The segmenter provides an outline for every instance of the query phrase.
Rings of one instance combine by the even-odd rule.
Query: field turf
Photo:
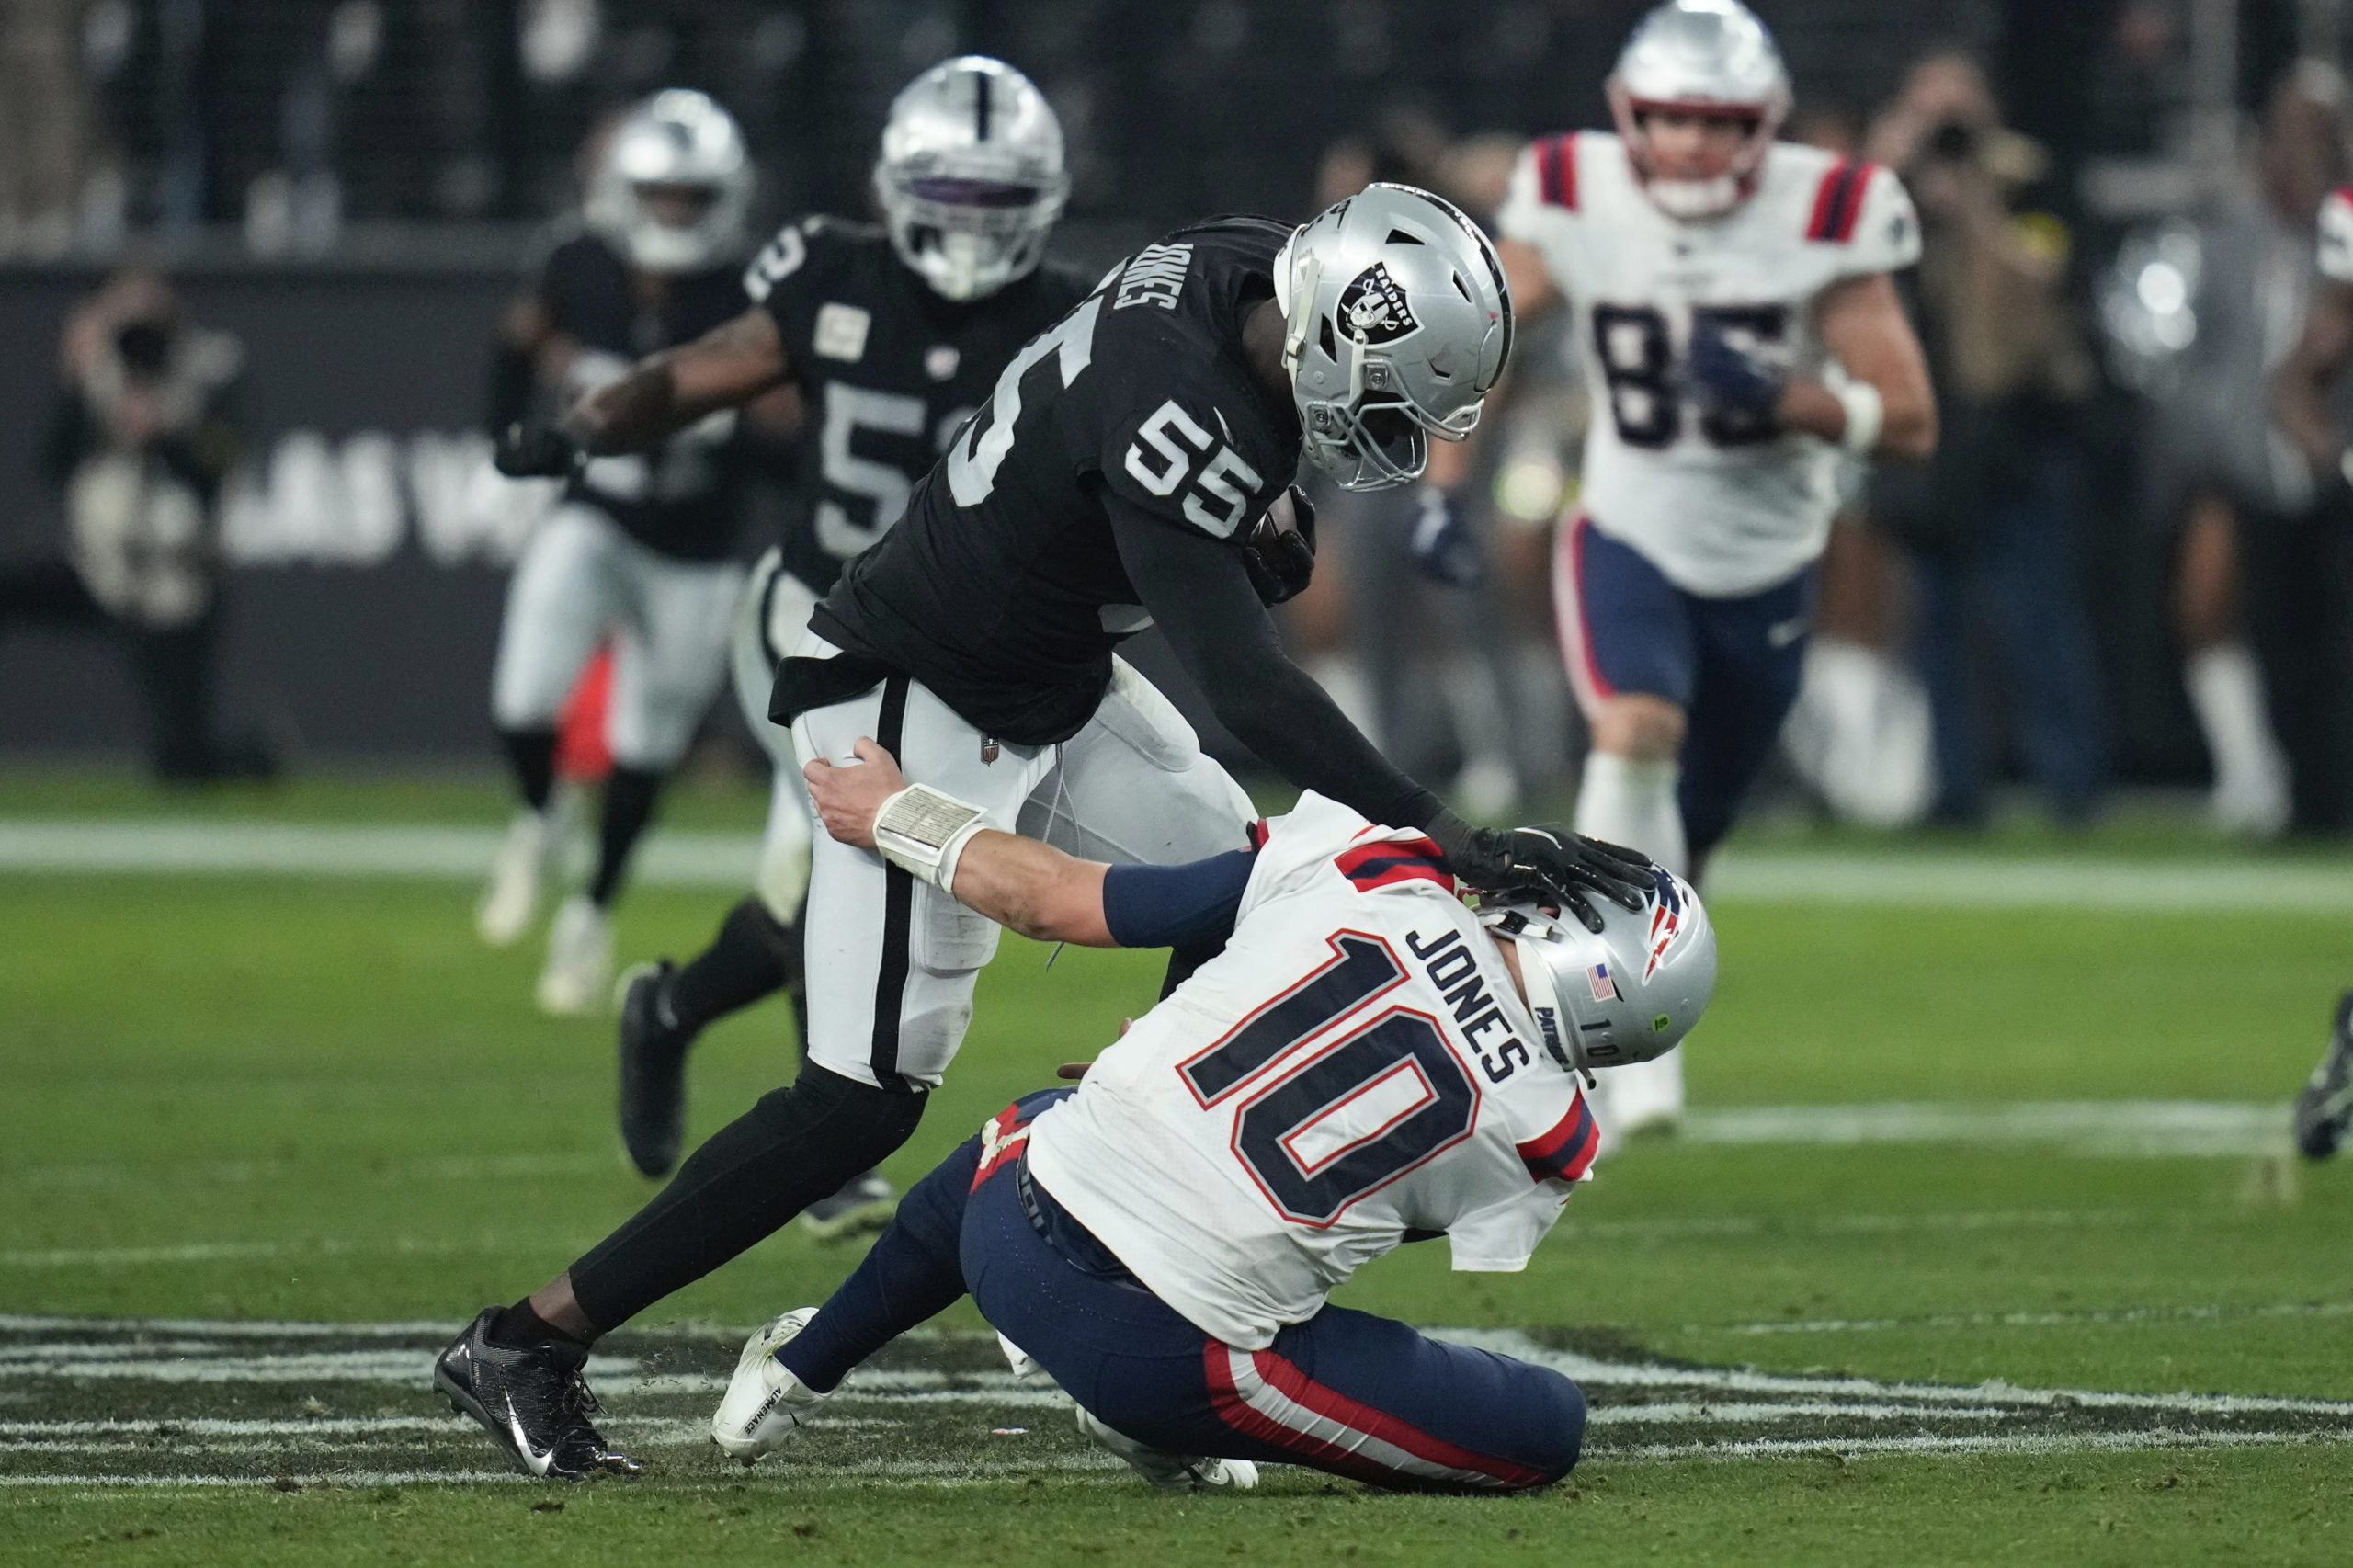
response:
[[[2263,1138],[2217,1153],[2154,1132],[2128,1150],[2011,1128],[2005,1108],[2053,1102],[2284,1103],[2318,1051],[2332,998],[2353,976],[2341,910],[1890,906],[1758,896],[1715,900],[1725,979],[1688,1063],[1697,1110],[1796,1108],[1789,1137],[1653,1142],[1605,1165],[1523,1276],[1450,1276],[1441,1249],[1409,1248],[1366,1271],[1342,1300],[1552,1358],[1584,1381],[1597,1415],[1573,1483],[1540,1497],[1497,1501],[1392,1497],[1286,1470],[1249,1496],[1163,1499],[1078,1442],[1058,1394],[1006,1377],[963,1306],[847,1392],[802,1449],[749,1472],[722,1465],[698,1434],[745,1326],[824,1295],[856,1256],[787,1231],[609,1341],[595,1370],[617,1433],[654,1462],[646,1481],[563,1489],[522,1483],[422,1385],[429,1350],[465,1315],[531,1288],[632,1210],[649,1188],[621,1165],[610,1125],[610,1026],[540,1018],[529,1004],[535,949],[488,952],[471,935],[469,885],[425,880],[0,873],[0,1562],[2339,1562],[2353,1516],[2353,1295],[2345,1265],[2353,1166],[2300,1166]],[[1155,989],[1151,956],[1047,951],[1008,939],[956,1071],[889,1174],[908,1181],[1006,1100],[1101,1046]],[[471,783],[317,783],[273,794],[158,799],[119,780],[0,774],[0,815],[495,822],[496,795]],[[696,1053],[693,1129],[707,1133],[784,1075],[790,1053],[786,1016],[770,1006],[715,1028]],[[2250,864],[2130,824],[2087,842],[1908,846],[1929,860],[2017,854],[2215,869],[2248,886]],[[698,948],[730,900],[723,891],[644,887],[622,909],[625,956]],[[1979,1133],[1840,1144],[1802,1131],[1822,1109],[1939,1107]],[[674,822],[736,830],[757,823],[749,790],[686,793]],[[2306,873],[2344,860],[2284,855]]]

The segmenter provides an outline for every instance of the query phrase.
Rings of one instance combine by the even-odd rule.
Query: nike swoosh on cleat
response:
[[[556,1450],[552,1446],[544,1455],[534,1453],[512,1405],[511,1395],[506,1400],[506,1425],[520,1458],[528,1470],[537,1477],[545,1478],[550,1474]]]

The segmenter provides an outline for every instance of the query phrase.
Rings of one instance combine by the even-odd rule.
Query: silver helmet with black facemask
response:
[[[1469,218],[1446,200],[1413,187],[1378,183],[1328,209],[1298,231],[1275,262],[1276,286],[1287,325],[1283,352],[1302,427],[1302,455],[1347,491],[1384,489],[1419,478],[1427,463],[1428,437],[1461,441],[1477,424],[1483,396],[1498,381],[1509,354],[1514,324],[1509,292],[1495,248]]]
[[[635,267],[649,272],[687,273],[735,263],[745,247],[745,222],[756,176],[740,129],[724,108],[701,92],[673,88],[656,93],[631,109],[614,131],[591,179],[585,208],[585,222]]]
[[[1591,900],[1604,925],[1597,935],[1574,918],[1560,918],[1531,899],[1506,899],[1482,908],[1481,921],[1495,937],[1514,943],[1529,1006],[1546,1050],[1563,1067],[1584,1072],[1653,1060],[1679,1043],[1699,1020],[1711,995],[1717,973],[1717,942],[1711,925],[1691,885],[1661,868],[1642,910],[1630,911],[1608,900]]]
[[[967,55],[930,68],[897,95],[891,110],[872,180],[892,241],[902,260],[946,300],[963,301],[992,295],[1036,268],[1070,188],[1060,122],[1040,91],[1019,71],[992,58]]]

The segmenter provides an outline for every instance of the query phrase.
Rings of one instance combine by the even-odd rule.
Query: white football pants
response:
[[[552,727],[563,701],[600,641],[613,638],[614,665],[607,741],[618,764],[644,771],[665,772],[681,758],[726,672],[730,621],[745,577],[740,563],[684,561],[666,557],[630,537],[606,513],[573,501],[552,512],[533,534],[510,580],[494,676],[493,716],[505,730]]]
[[[1222,767],[1202,753],[1193,729],[1161,693],[1124,661],[1115,660],[1113,684],[1085,730],[1056,747],[993,744],[921,684],[898,676],[858,699],[802,714],[792,727],[798,757],[849,765],[857,738],[870,735],[895,753],[905,775],[984,809],[989,826],[1043,839],[1076,856],[1116,863],[1179,863],[1245,847],[1254,808]],[[877,852],[852,848],[821,834],[816,836],[804,938],[809,986],[809,1057],[835,1072],[880,1087],[937,1085],[970,1025],[976,974],[996,951],[1001,928],[941,891],[889,868]],[[831,657],[838,651],[812,631],[795,651],[801,657]]]
[[[771,799],[754,888],[771,915],[782,925],[797,921],[809,885],[813,812],[790,731],[767,720],[776,664],[801,642],[818,596],[782,566],[780,549],[770,548],[755,565],[734,618],[732,655],[733,684],[744,721],[768,754],[772,767]]]

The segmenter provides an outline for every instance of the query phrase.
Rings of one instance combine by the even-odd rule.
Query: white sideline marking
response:
[[[1706,1144],[2049,1143],[2096,1154],[2200,1157],[2286,1155],[2292,1153],[2289,1107],[2282,1102],[2125,1101],[1932,1102],[1694,1108],[1687,1112],[1678,1136]]]
[[[2353,1315],[2353,1301],[2223,1305],[1942,1314],[1919,1317],[1847,1320],[1767,1321],[1735,1324],[1686,1324],[1687,1332],[1718,1332],[1755,1335],[1863,1332],[1922,1328],[2028,1327],[2124,1324],[2279,1318],[2325,1318]]]
[[[1665,1217],[1603,1221],[1563,1220],[1552,1233],[1591,1240],[1745,1237],[1757,1235],[1828,1234],[1972,1233],[2012,1230],[2131,1229],[2153,1222],[2149,1215],[2123,1210],[2007,1210],[1772,1217],[1755,1216]]]
[[[494,828],[382,824],[320,824],[167,819],[148,821],[69,820],[0,820],[0,870],[99,873],[232,874],[262,873],[471,881],[487,875],[503,832]],[[631,875],[642,882],[672,886],[742,888],[751,884],[760,842],[756,835],[656,829],[639,849]]]
[[[334,1256],[388,1253],[400,1256],[492,1255],[509,1254],[520,1246],[540,1244],[539,1240],[479,1236],[460,1239],[393,1238],[358,1244],[329,1237],[290,1242],[188,1243],[167,1245],[76,1249],[45,1249],[0,1252],[0,1267],[32,1268],[132,1267],[296,1256]]]
[[[1802,854],[1742,851],[1734,847],[1711,861],[1709,898],[1866,906],[2206,912],[2224,909],[2309,913],[2353,912],[2353,866],[2256,860],[2143,862],[2114,859],[2007,858],[1987,856]]]
[[[2200,912],[2236,909],[2321,914],[2353,912],[2353,866],[2256,860],[2143,861],[1922,854],[1856,855],[1734,850],[1711,865],[1709,895],[1716,899],[1846,905],[1991,909],[2028,908]],[[451,825],[98,818],[0,820],[0,871],[222,874],[259,872],[470,881],[486,874],[501,835],[500,828]],[[756,835],[656,829],[641,847],[633,874],[643,881],[674,886],[746,887],[757,860]]]
[[[195,1182],[237,1185],[288,1182],[297,1176],[290,1161],[237,1160],[122,1160],[28,1166],[0,1171],[0,1181],[30,1187],[84,1188],[151,1186],[162,1181],[176,1184]],[[388,1185],[423,1180],[465,1182],[601,1175],[617,1167],[614,1153],[584,1153],[491,1156],[437,1156],[400,1161],[369,1169],[371,1176]]]

